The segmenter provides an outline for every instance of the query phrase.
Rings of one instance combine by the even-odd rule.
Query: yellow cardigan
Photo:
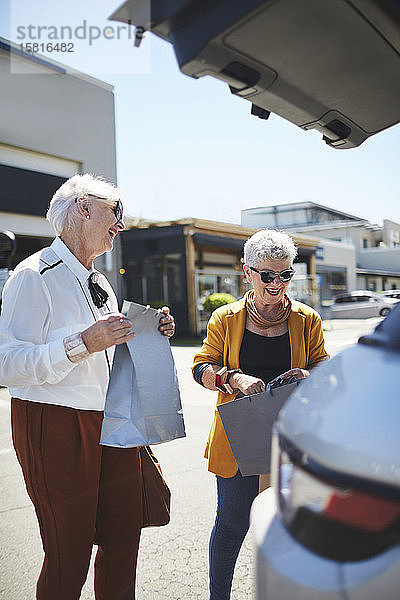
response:
[[[195,355],[192,372],[197,364],[208,362],[222,366],[226,365],[230,369],[239,368],[239,355],[246,322],[246,311],[244,297],[236,302],[221,307],[214,311],[208,323],[207,334],[200,352]],[[321,318],[315,310],[305,304],[292,300],[292,310],[288,319],[288,324],[291,354],[291,368],[310,369],[323,360],[329,357],[325,350]],[[214,417],[207,442],[204,456],[208,459],[208,470],[225,478],[232,477],[237,473],[238,467],[227,438],[217,408]],[[236,394],[226,394],[218,391],[217,405],[232,400]]]

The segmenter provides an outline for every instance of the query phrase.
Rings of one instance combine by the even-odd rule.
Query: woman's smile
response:
[[[269,294],[273,296],[277,296],[281,291],[281,288],[276,289],[266,288],[265,287],[265,291]]]
[[[108,230],[109,235],[111,239],[112,242],[118,232],[116,228],[112,227],[111,226]]]

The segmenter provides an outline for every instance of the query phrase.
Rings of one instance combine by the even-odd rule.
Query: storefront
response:
[[[203,301],[209,294],[220,292],[232,294],[236,298],[240,298],[247,289],[242,269],[242,254],[244,241],[257,230],[237,225],[198,219],[186,219],[173,222],[142,223],[122,233],[123,295],[129,300],[157,307],[168,304],[177,321],[177,335],[200,335],[204,333],[209,314],[203,310]],[[293,296],[314,306],[318,305],[319,293],[315,275],[315,241],[296,239],[300,251],[296,260],[296,275],[291,285]]]
[[[400,271],[389,271],[370,269],[363,269],[359,268],[356,270],[357,278],[357,283],[358,289],[363,289],[373,291],[383,291],[387,290],[400,289]]]
[[[322,306],[328,306],[336,295],[347,291],[347,271],[346,267],[343,267],[317,264],[317,276],[319,280],[320,292],[321,296],[320,298]]]

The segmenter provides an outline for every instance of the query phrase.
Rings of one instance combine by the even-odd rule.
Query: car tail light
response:
[[[384,497],[381,490],[367,491],[358,489],[356,477],[352,485],[340,483],[340,474],[331,472],[325,469],[324,477],[312,471],[311,461],[291,448],[288,452],[288,444],[281,441],[275,433],[273,444],[272,469],[273,484],[277,495],[277,503],[280,514],[285,525],[295,538],[309,549],[323,556],[337,560],[360,560],[373,556],[387,548],[400,543],[400,499]]]
[[[325,508],[325,513],[327,517],[364,530],[377,533],[386,530],[400,515],[400,505],[396,502],[386,500],[353,490],[333,490]]]

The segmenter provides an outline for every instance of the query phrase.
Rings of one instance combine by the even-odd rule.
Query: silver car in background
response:
[[[381,316],[384,317],[390,312],[399,301],[399,298],[394,298],[371,291],[363,290],[358,290],[352,292],[340,295],[334,298],[333,302],[330,308],[330,317],[343,319],[350,318],[354,319],[361,318],[368,318]]]
[[[399,395],[400,311],[399,307],[380,323],[374,334],[360,339],[359,343],[318,366],[306,380],[299,385],[279,414],[274,433],[272,465],[273,487],[257,497],[252,507],[251,522],[256,542],[257,600],[397,600],[400,596],[400,409]]]

